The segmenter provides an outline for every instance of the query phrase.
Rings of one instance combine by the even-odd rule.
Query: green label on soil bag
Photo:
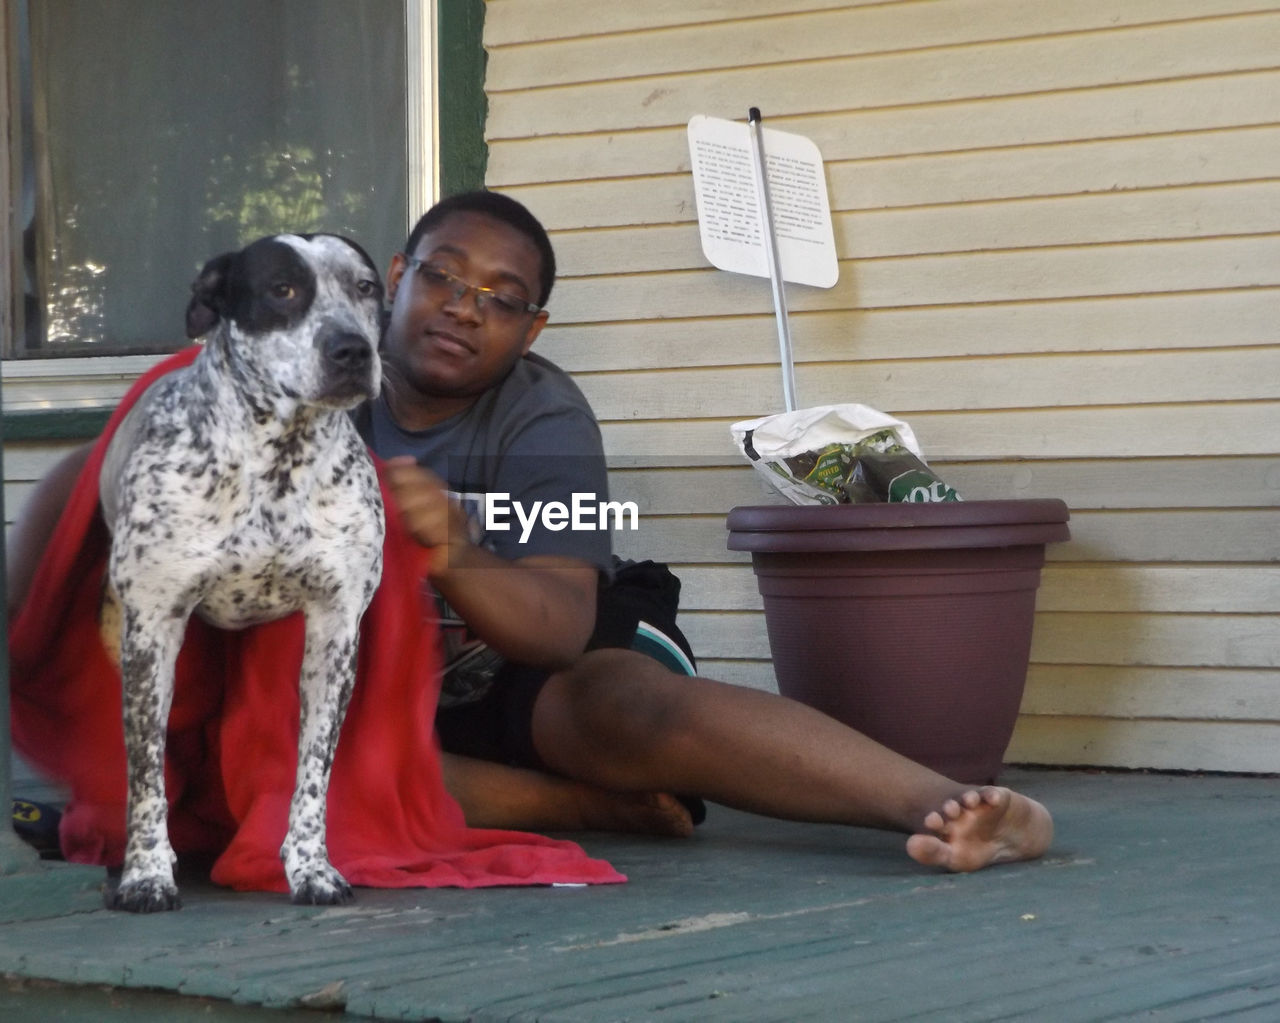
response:
[[[887,502],[917,503],[959,501],[960,499],[955,489],[947,485],[932,474],[913,469],[894,477],[888,485]]]

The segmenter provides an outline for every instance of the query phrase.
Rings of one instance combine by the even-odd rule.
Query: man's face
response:
[[[547,313],[521,310],[517,315],[499,308],[491,298],[482,302],[472,289],[455,298],[456,287],[431,283],[428,274],[441,271],[457,279],[531,304],[537,300],[542,258],[531,240],[511,226],[482,213],[462,212],[452,214],[421,238],[413,255],[422,264],[417,269],[397,254],[388,273],[388,291],[392,300],[391,315],[383,347],[392,382],[409,386],[409,400],[475,398],[498,383],[530,348],[547,319]]]

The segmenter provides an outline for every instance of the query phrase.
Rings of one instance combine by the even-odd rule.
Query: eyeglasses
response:
[[[541,311],[541,307],[522,298],[486,287],[472,284],[440,268],[407,254],[401,254],[427,288],[429,294],[457,302],[468,292],[474,292],[477,311],[484,313],[493,312],[497,318],[513,321],[525,315]]]

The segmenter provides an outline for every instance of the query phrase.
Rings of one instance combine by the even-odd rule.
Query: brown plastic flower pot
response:
[[[729,549],[751,552],[764,611],[779,692],[825,712],[887,746],[954,779],[971,784],[990,783],[999,775],[1021,702],[1028,665],[1036,594],[1047,543],[1068,540],[1068,509],[1060,499],[904,504],[740,506],[728,514]]]

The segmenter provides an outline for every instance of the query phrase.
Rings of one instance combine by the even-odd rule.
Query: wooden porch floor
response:
[[[629,884],[614,887],[395,892],[360,890],[356,904],[338,909],[294,908],[281,896],[230,893],[187,879],[181,912],[140,919],[101,910],[97,873],[68,868],[0,880],[0,1019],[290,1019],[303,1007],[332,1010],[341,1018],[580,1021],[629,1020],[1038,1020],[1280,1020],[1280,779],[1011,770],[1005,780],[1049,804],[1059,824],[1056,845],[1046,859],[959,877],[926,872],[905,859],[898,836],[833,827],[781,823],[716,808],[690,841],[575,835],[630,876]],[[83,986],[76,990],[31,983],[31,978]],[[182,992],[184,999],[117,989]]]

